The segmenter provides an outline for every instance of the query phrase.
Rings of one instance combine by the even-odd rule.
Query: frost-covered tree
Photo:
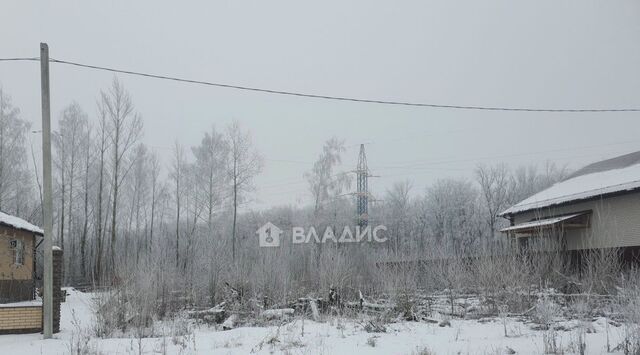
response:
[[[58,231],[58,238],[59,246],[67,251],[65,260],[73,260],[77,251],[76,246],[76,235],[74,215],[76,212],[74,208],[76,200],[81,196],[77,194],[77,183],[81,175],[82,155],[87,153],[84,144],[88,127],[88,117],[76,101],[63,108],[58,125],[58,130],[53,132],[53,146],[55,150],[55,165],[58,171],[59,181],[60,208],[58,212],[59,220]],[[69,238],[65,244],[65,236]]]
[[[344,141],[334,137],[325,142],[322,152],[318,158],[314,163],[312,169],[304,174],[305,179],[306,179],[313,199],[314,207],[314,214],[318,214],[327,202],[334,199],[350,186],[350,177],[345,173],[336,173],[336,167],[342,163],[342,154],[345,152]]]
[[[212,233],[213,225],[213,217],[216,210],[220,209],[225,196],[224,189],[228,176],[225,172],[228,157],[229,149],[228,145],[223,134],[218,132],[212,127],[211,132],[206,132],[200,143],[200,145],[192,148],[192,152],[195,159],[194,166],[194,171],[195,183],[198,189],[202,205],[204,206],[209,233]]]
[[[478,211],[478,191],[471,182],[461,179],[441,179],[428,188],[425,201],[428,206],[430,224],[430,232],[438,243],[452,249],[464,249],[474,244],[480,238],[482,229]]]
[[[27,165],[26,134],[30,126],[28,122],[20,118],[20,110],[13,105],[11,99],[0,86],[0,209],[7,212],[21,215],[26,217],[27,211],[19,211],[21,202],[28,196],[21,196],[25,187],[29,186],[30,176]]]
[[[488,230],[487,236],[493,239],[497,230],[497,225],[499,221],[498,214],[507,208],[511,205],[510,196],[514,183],[510,172],[506,164],[499,164],[494,166],[479,165],[475,170],[476,180],[480,188],[480,193],[484,208],[485,219]]]
[[[176,141],[173,148],[173,158],[170,175],[172,182],[174,195],[176,223],[175,228],[175,256],[176,268],[180,262],[180,226],[181,220],[182,204],[184,197],[183,195],[185,191],[184,182],[187,168],[187,164],[185,154],[184,147]]]
[[[313,200],[313,219],[311,225],[313,225],[321,231],[331,224],[331,220],[336,221],[338,218],[338,209],[339,205],[338,198],[350,185],[350,176],[343,172],[336,173],[336,167],[342,163],[342,154],[345,152],[344,141],[332,136],[323,146],[322,152],[314,163],[312,169],[303,175],[307,181]],[[316,264],[320,263],[322,255],[322,243],[316,243]],[[333,211],[332,216],[327,212]]]
[[[243,130],[238,122],[234,121],[227,129],[227,139],[229,150],[229,156],[227,162],[227,169],[228,180],[231,186],[232,212],[233,217],[231,238],[232,246],[232,259],[235,259],[236,255],[237,225],[238,205],[246,199],[246,193],[253,189],[253,178],[262,170],[263,164],[263,160],[261,155],[254,149],[249,131]]]
[[[409,216],[411,205],[411,198],[410,194],[412,185],[410,181],[395,182],[390,189],[388,189],[384,197],[386,214],[386,225],[388,229],[388,234],[391,238],[391,244],[393,251],[396,256],[403,251],[407,249],[409,240],[409,233],[411,228]]]
[[[143,125],[141,116],[134,111],[134,106],[130,95],[116,77],[114,78],[110,89],[106,91],[101,91],[101,99],[99,103],[106,114],[106,118],[111,152],[111,178],[112,198],[111,202],[112,206],[111,213],[111,234],[109,260],[111,266],[115,267],[115,260],[117,237],[117,226],[119,195],[120,188],[129,167],[124,165],[127,161],[126,157],[129,152],[141,137]]]
[[[131,170],[128,176],[129,180],[125,190],[129,198],[129,213],[125,237],[125,253],[129,253],[131,248],[135,248],[135,259],[137,264],[140,257],[141,250],[147,247],[144,245],[147,240],[146,235],[148,222],[147,218],[150,193],[150,154],[147,148],[144,144],[138,144],[134,149],[131,156],[132,162]]]

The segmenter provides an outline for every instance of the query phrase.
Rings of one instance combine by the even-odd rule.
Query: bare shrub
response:
[[[134,330],[137,338],[149,337],[154,332],[151,328],[154,316],[158,314],[158,304],[155,291],[157,286],[154,282],[154,279],[143,273],[131,270],[125,273],[121,273],[120,282],[107,291],[98,293],[94,300],[94,311],[96,318],[94,329],[95,335],[101,337],[109,337],[117,331],[123,334],[129,330]]]
[[[620,250],[617,248],[608,248],[604,249],[587,250],[582,253],[582,261],[581,276],[582,292],[588,294],[611,294],[615,289],[615,285],[621,270],[620,257]]]
[[[420,272],[420,268],[418,264],[414,262],[406,262],[394,264],[380,271],[380,278],[382,283],[381,288],[394,304],[396,309],[403,319],[408,320],[418,320],[417,307],[418,283],[418,275]]]
[[[76,316],[75,311],[72,311],[72,324],[73,328],[71,332],[71,335],[68,341],[67,348],[69,354],[76,355],[100,355],[101,353],[97,348],[97,347],[91,340],[91,335],[89,330],[82,327],[79,322]]]
[[[557,354],[560,349],[558,343],[557,334],[554,325],[554,319],[559,313],[561,309],[554,301],[545,297],[538,300],[535,309],[535,318],[538,323],[544,326],[543,341],[543,347],[545,353]]]
[[[474,267],[472,268],[473,278],[476,287],[479,293],[484,296],[489,312],[493,314],[506,313],[510,311],[519,312],[529,307],[528,299],[521,294],[527,290],[529,269],[526,260],[513,248],[509,246],[503,246],[501,249],[485,250],[474,259]]]
[[[371,347],[376,347],[377,343],[377,338],[374,336],[372,336],[367,339],[366,344]]]
[[[636,355],[640,354],[640,270],[636,269],[632,269],[621,279],[619,291],[617,299],[616,307],[619,313],[624,318],[624,330],[622,343],[616,348],[622,350],[625,355]]]
[[[425,346],[426,347],[418,347],[414,352],[413,350],[412,355],[435,355],[435,353]]]

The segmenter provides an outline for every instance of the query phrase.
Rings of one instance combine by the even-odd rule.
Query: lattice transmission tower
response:
[[[356,191],[357,202],[356,206],[357,210],[357,222],[360,227],[367,227],[369,220],[369,202],[368,179],[371,175],[367,166],[367,162],[364,144],[361,144],[356,172],[357,180],[357,193]]]

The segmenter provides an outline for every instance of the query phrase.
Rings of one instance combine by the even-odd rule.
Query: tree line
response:
[[[110,86],[98,93],[95,108],[85,108],[73,101],[57,115],[57,126],[53,134],[54,180],[54,242],[65,250],[66,283],[115,283],[139,265],[151,263],[173,274],[187,275],[180,282],[191,285],[206,285],[212,298],[221,280],[227,278],[241,279],[243,274],[274,272],[259,278],[277,278],[282,268],[264,268],[265,263],[285,264],[291,278],[303,278],[318,271],[327,263],[340,264],[334,255],[347,255],[351,259],[373,260],[382,255],[389,258],[419,257],[424,250],[435,243],[452,251],[501,242],[497,232],[506,223],[496,215],[512,204],[566,177],[567,169],[550,163],[541,169],[534,166],[511,168],[505,164],[477,166],[473,179],[455,178],[440,179],[425,188],[417,187],[410,181],[398,181],[385,191],[381,202],[371,203],[369,222],[387,225],[388,241],[382,245],[366,246],[370,249],[317,244],[297,248],[285,242],[278,254],[258,248],[255,230],[269,220],[286,229],[287,225],[313,226],[318,229],[356,224],[354,199],[345,195],[352,185],[352,175],[337,170],[345,151],[344,141],[337,138],[328,139],[310,170],[304,173],[312,203],[305,207],[280,206],[261,211],[239,212],[239,208],[251,200],[254,178],[262,171],[264,160],[253,145],[249,131],[236,122],[220,129],[213,127],[194,145],[187,147],[177,142],[172,147],[169,161],[164,165],[157,152],[141,142],[144,126],[142,115],[136,109],[132,96],[116,77]],[[33,149],[31,126],[12,103],[9,95],[0,88],[0,209],[39,224],[42,218],[42,191],[38,155]]]

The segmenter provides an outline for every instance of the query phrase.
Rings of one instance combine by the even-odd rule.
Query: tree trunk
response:
[[[97,232],[96,239],[97,237],[96,250],[96,259],[94,267],[94,277],[101,283],[103,264],[102,256],[103,257],[104,232],[102,226],[103,220],[103,205],[104,171],[104,159],[105,145],[104,130],[103,128],[100,155],[99,178],[97,205],[97,215],[96,222]]]
[[[179,267],[179,237],[180,217],[180,177],[181,176],[177,175],[176,180],[176,267]],[[179,170],[182,167],[178,167]],[[181,164],[180,162],[177,164]]]
[[[59,234],[59,243],[61,244],[58,246],[64,250],[64,238],[65,216],[65,181],[64,166],[62,166],[61,181],[61,210]]]
[[[117,211],[118,191],[118,187],[119,183],[118,179],[120,158],[119,160],[119,140],[120,128],[116,126],[115,138],[114,155],[114,159],[113,194],[112,209],[111,232],[110,255],[110,267],[113,273],[116,267],[115,259],[116,231]]]
[[[235,171],[235,167],[236,163],[234,161],[234,174],[233,197],[233,215],[232,238],[232,260],[235,261],[236,253],[236,233],[237,213],[237,182],[236,184],[237,179]]]
[[[80,244],[81,264],[81,275],[83,279],[86,277],[86,242],[88,230],[88,209],[89,175],[89,160],[87,157],[85,168],[85,180],[84,185],[85,191],[84,195],[83,216],[83,227]]]

